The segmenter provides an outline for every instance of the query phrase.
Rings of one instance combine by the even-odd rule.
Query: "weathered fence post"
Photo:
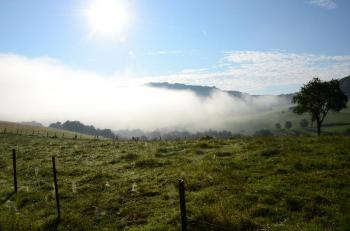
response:
[[[187,221],[186,210],[185,193],[185,189],[184,180],[180,179],[179,182],[179,189],[180,203],[181,217],[181,221],[182,231],[187,231]]]
[[[12,149],[13,166],[13,173],[14,187],[14,191],[17,192],[17,178],[16,163],[16,150],[14,149]]]
[[[56,201],[57,213],[57,219],[60,220],[60,211],[59,196],[57,180],[56,170],[55,157],[56,156],[52,156],[53,171],[54,183],[55,197]]]

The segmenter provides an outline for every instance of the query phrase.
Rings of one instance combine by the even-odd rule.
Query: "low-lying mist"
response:
[[[184,129],[191,131],[214,129],[232,129],[227,127],[227,123],[233,119],[238,119],[287,102],[281,102],[281,97],[269,96],[236,98],[222,91],[214,91],[210,97],[199,97],[190,91],[178,91],[154,88],[143,85],[149,80],[129,79],[124,77],[102,76],[92,72],[71,69],[49,58],[31,59],[15,55],[0,55],[0,120],[13,121],[26,121],[33,120],[47,124],[58,121],[75,120],[101,128],[110,128],[114,130],[125,129],[134,129],[153,130],[158,128],[177,129]]]

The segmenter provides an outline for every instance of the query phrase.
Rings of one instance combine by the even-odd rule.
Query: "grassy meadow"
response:
[[[311,137],[280,137],[248,138],[224,140],[162,141],[117,141],[85,139],[55,139],[37,136],[10,134],[0,134],[0,230],[180,230],[179,200],[177,182],[180,177],[185,180],[187,208],[189,220],[189,230],[350,230],[350,137],[335,136]],[[62,218],[57,226],[56,217],[51,158],[52,154],[57,156],[57,166]],[[13,195],[11,148],[17,149],[18,193]]]
[[[78,139],[91,139],[95,138],[93,136],[75,132],[73,132],[65,130],[46,127],[42,127],[27,125],[16,123],[4,121],[0,121],[0,133],[9,133],[23,135],[40,136],[44,137],[65,138],[75,138],[76,134]]]
[[[280,108],[276,108],[266,112],[262,112],[255,114],[250,115],[244,117],[246,118],[233,119],[226,122],[226,128],[235,128],[234,133],[240,133],[246,135],[250,135],[254,134],[258,130],[263,129],[267,129],[271,130],[275,134],[293,134],[297,133],[300,134],[311,135],[316,133],[316,124],[311,125],[310,120],[310,116],[306,113],[302,115],[298,115],[294,113],[287,107],[282,107]],[[347,107],[339,112],[334,112],[330,111],[325,119],[322,129],[322,132],[329,135],[340,134],[350,134],[350,103],[348,103]],[[304,119],[309,120],[309,126],[306,128],[302,128],[300,125],[300,121]],[[292,122],[292,129],[283,129],[284,126],[286,121]],[[276,129],[275,127],[276,123],[281,123],[282,129]]]

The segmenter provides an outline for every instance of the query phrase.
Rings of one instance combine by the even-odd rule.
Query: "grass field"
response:
[[[77,134],[77,138],[84,139],[91,139],[95,137],[88,135],[59,129],[43,127],[39,127],[10,122],[2,121],[0,121],[0,133],[4,133],[4,132],[8,133],[17,134],[27,135],[38,136],[47,136],[52,137],[54,136],[58,138],[74,138]]]
[[[310,122],[310,115],[306,114],[300,115],[295,114],[287,107],[282,107],[266,112],[254,114],[247,116],[243,119],[236,120],[234,119],[226,122],[226,127],[230,128],[236,132],[247,135],[251,135],[255,133],[255,131],[263,129],[268,129],[275,133],[281,133],[281,130],[276,130],[275,125],[276,123],[280,123],[283,127],[286,121],[291,121],[293,125],[291,130],[293,130],[303,134],[315,134],[316,130],[315,123],[312,127],[309,123],[309,128],[305,129],[300,126],[300,122],[303,118]],[[334,133],[339,134],[343,134],[349,131],[350,127],[350,104],[349,102],[347,108],[337,113],[331,111],[327,116],[322,127],[322,131],[329,134]]]
[[[0,230],[174,230],[180,230],[179,202],[177,180],[182,177],[185,181],[187,208],[189,220],[189,230],[226,230],[263,230],[350,230],[350,137],[283,137],[249,138],[225,140],[161,141],[144,142],[120,141],[115,143],[105,140],[91,140],[53,139],[37,136],[28,136],[12,134],[0,134]],[[57,227],[55,220],[56,214],[53,190],[51,155],[56,155],[62,218]],[[19,192],[7,199],[13,190],[11,148],[17,149],[17,164]]]

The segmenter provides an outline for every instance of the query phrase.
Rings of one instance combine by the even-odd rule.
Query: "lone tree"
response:
[[[321,131],[321,127],[327,114],[331,110],[337,112],[345,108],[348,101],[347,96],[342,92],[340,88],[340,84],[338,80],[322,81],[318,78],[315,78],[309,82],[302,87],[300,92],[297,93],[293,98],[292,102],[297,104],[293,111],[298,114],[306,113],[306,112],[310,114],[312,122],[316,122],[318,136],[320,136]]]

